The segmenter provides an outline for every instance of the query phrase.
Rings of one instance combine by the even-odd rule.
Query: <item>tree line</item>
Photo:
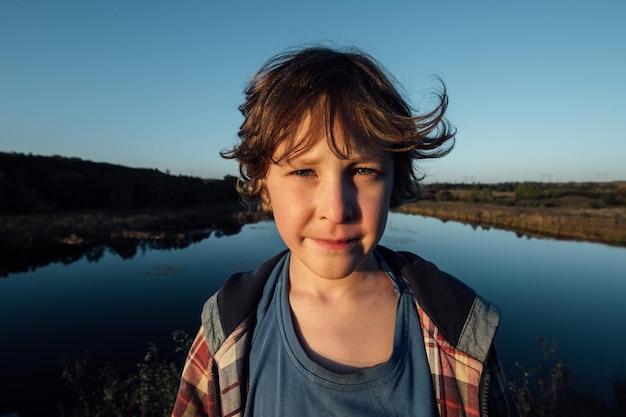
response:
[[[615,181],[611,182],[567,182],[563,183],[533,182],[506,182],[489,184],[447,183],[438,183],[423,185],[422,200],[439,201],[462,201],[474,203],[498,203],[508,205],[566,205],[586,203],[592,208],[626,206],[626,181]]]
[[[172,175],[153,169],[132,168],[108,163],[97,163],[76,158],[0,152],[0,215],[14,214],[33,214],[56,213],[77,210],[104,209],[141,209],[151,207],[179,207],[210,204],[217,202],[237,200],[239,197],[235,189],[236,176],[227,176],[222,179],[208,180],[190,176]]]

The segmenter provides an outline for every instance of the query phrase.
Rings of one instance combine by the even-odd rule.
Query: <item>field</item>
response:
[[[496,228],[514,231],[523,235],[598,242],[626,247],[626,182],[611,182],[604,183],[511,183],[471,185],[433,184],[424,187],[424,197],[418,202],[406,204],[395,210],[399,212],[461,222],[485,228]]]
[[[483,227],[510,230],[523,235],[543,237],[551,237],[559,239],[592,241],[621,246],[626,246],[626,209],[619,207],[593,209],[589,208],[561,207],[530,207],[508,206],[485,203],[447,202],[422,201],[417,203],[407,204],[396,210],[399,212],[438,218],[442,220],[451,220]]]

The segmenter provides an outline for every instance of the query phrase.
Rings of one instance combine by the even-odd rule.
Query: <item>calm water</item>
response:
[[[174,329],[182,329],[192,334],[197,330],[202,303],[218,288],[229,273],[236,270],[249,270],[284,247],[272,222],[263,222],[244,227],[241,233],[226,237],[211,237],[181,250],[146,250],[127,260],[109,252],[97,262],[79,261],[69,265],[55,264],[27,273],[16,273],[0,279],[0,414],[16,406],[28,390],[42,391],[42,384],[56,384],[60,359],[84,356],[88,350],[93,359],[137,363],[146,351],[148,342],[166,343]],[[390,217],[382,244],[397,250],[411,250],[461,279],[501,308],[503,320],[497,339],[500,355],[506,369],[512,374],[517,371],[515,361],[531,367],[542,357],[536,338],[540,336],[558,343],[559,356],[579,375],[598,382],[615,371],[624,373],[626,361],[626,335],[622,323],[626,316],[626,249],[590,243],[521,238],[512,232],[477,229],[458,223],[394,213]]]

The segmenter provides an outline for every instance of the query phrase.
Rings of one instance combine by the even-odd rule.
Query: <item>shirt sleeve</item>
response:
[[[216,367],[213,356],[209,352],[207,344],[202,326],[197,334],[189,351],[182,374],[178,392],[171,417],[216,417],[220,415],[220,408],[217,394]]]

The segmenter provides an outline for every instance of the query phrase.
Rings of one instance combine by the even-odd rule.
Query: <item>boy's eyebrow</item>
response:
[[[343,159],[344,160],[356,164],[366,163],[384,164],[387,162],[387,158],[382,154],[377,153],[373,155],[358,155],[355,157],[351,157]],[[320,158],[307,156],[303,155],[298,157],[297,155],[290,158],[285,158],[284,163],[291,166],[295,164],[300,165],[304,165],[311,166],[320,164]]]
[[[300,165],[311,166],[318,165],[322,162],[323,158],[319,158],[307,156],[295,156],[295,157],[287,159],[286,161],[288,165],[293,165],[295,164]]]

